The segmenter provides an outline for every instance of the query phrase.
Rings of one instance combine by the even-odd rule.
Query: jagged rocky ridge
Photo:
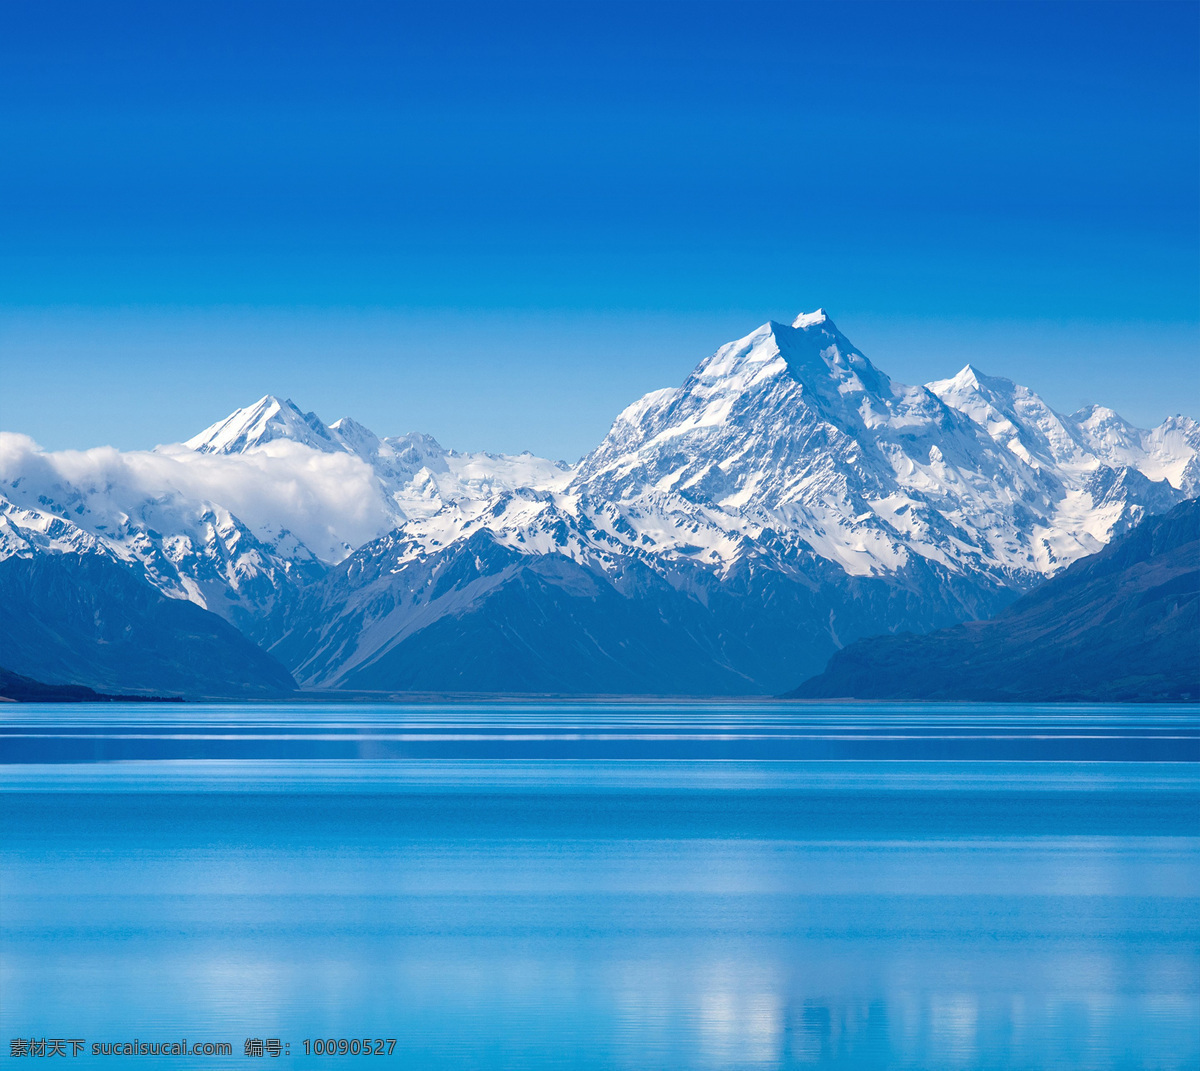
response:
[[[817,670],[844,643],[880,631],[929,629],[987,615],[1152,513],[1200,491],[1200,426],[1180,416],[1146,432],[1099,408],[1064,417],[1021,386],[966,368],[956,377],[917,388],[897,384],[875,368],[819,310],[786,325],[770,322],[703,361],[679,388],[653,392],[620,413],[606,439],[574,468],[534,457],[454,453],[421,434],[383,440],[348,419],[328,425],[289,402],[267,397],[182,444],[145,454],[45,454],[21,437],[8,436],[0,479],[0,556],[82,551],[119,560],[168,595],[191,600],[227,618],[284,662],[303,686],[393,690],[710,693],[774,692]]]

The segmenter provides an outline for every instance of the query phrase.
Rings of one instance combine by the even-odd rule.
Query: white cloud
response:
[[[37,507],[40,496],[47,496],[66,509],[72,520],[86,528],[119,525],[128,519],[162,525],[164,530],[182,530],[191,526],[186,522],[211,506],[225,507],[261,538],[273,539],[285,527],[326,561],[338,561],[347,554],[346,546],[356,547],[393,527],[378,478],[366,463],[353,455],[322,453],[297,443],[281,441],[253,453],[232,456],[197,454],[179,447],[163,447],[156,451],[121,452],[109,446],[80,451],[45,452],[26,435],[0,431],[0,480],[5,494],[18,503]]]

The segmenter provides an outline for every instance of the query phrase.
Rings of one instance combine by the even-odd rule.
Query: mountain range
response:
[[[533,456],[453,452],[423,433],[383,439],[347,417],[329,425],[286,400],[268,396],[181,443],[145,451],[44,451],[21,434],[0,433],[0,591],[31,620],[50,594],[30,579],[46,559],[95,591],[97,559],[166,600],[185,602],[233,627],[245,648],[220,671],[200,658],[190,690],[208,694],[251,694],[288,685],[359,692],[775,694],[820,671],[835,652],[865,635],[928,631],[990,616],[1140,522],[1200,493],[1200,424],[1182,415],[1143,431],[1101,406],[1060,415],[1027,388],[968,366],[952,378],[912,387],[895,382],[871,363],[819,309],[787,324],[769,322],[703,360],[679,387],[651,392],[620,413],[603,441],[574,466]],[[88,651],[50,664],[13,635],[0,635],[0,665],[37,679],[130,692],[178,688],[153,667],[97,675],[100,662],[122,663],[95,626],[97,607],[86,598],[57,623],[60,653],[82,644]],[[127,598],[125,626],[135,631],[143,620]]]

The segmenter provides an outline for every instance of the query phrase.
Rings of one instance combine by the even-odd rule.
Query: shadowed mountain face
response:
[[[972,622],[920,636],[910,634],[863,639],[836,654],[824,671],[789,694],[799,698],[830,698],[1003,701],[1140,701],[1200,699],[1200,500],[1192,499],[1163,516],[1151,517],[1099,553],[1083,559],[989,621]]]
[[[412,556],[412,547],[397,537],[367,545],[307,592],[288,619],[289,626],[271,651],[304,681],[330,682],[338,688],[373,690],[731,695],[771,693],[786,686],[797,665],[819,669],[832,649],[831,622],[851,636],[870,630],[872,621],[899,618],[931,626],[1007,602],[1013,595],[999,586],[983,592],[934,568],[915,566],[905,577],[849,577],[821,558],[797,550],[783,563],[754,548],[723,577],[686,560],[665,571],[655,557],[633,554],[581,561],[561,554],[529,555],[501,543],[490,529],[481,530],[435,554]]]
[[[288,693],[296,686],[286,669],[219,617],[187,601],[165,597],[124,566],[99,555],[45,554],[29,559],[12,557],[0,563],[0,654],[6,667],[16,674],[55,685],[84,685],[106,691],[134,694],[179,694],[191,696],[265,698]]]

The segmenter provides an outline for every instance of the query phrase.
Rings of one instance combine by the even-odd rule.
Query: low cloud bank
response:
[[[323,453],[297,443],[279,440],[251,453],[232,456],[196,453],[179,446],[160,447],[154,451],[121,452],[109,446],[80,451],[44,451],[33,439],[18,433],[0,432],[0,492],[19,505],[47,509],[40,496],[50,496],[74,522],[93,531],[97,525],[119,526],[131,519],[153,524],[156,517],[196,515],[210,507],[224,507],[262,539],[274,540],[285,527],[326,562],[340,561],[352,549],[392,528],[392,523],[379,481],[368,464],[353,455]]]

